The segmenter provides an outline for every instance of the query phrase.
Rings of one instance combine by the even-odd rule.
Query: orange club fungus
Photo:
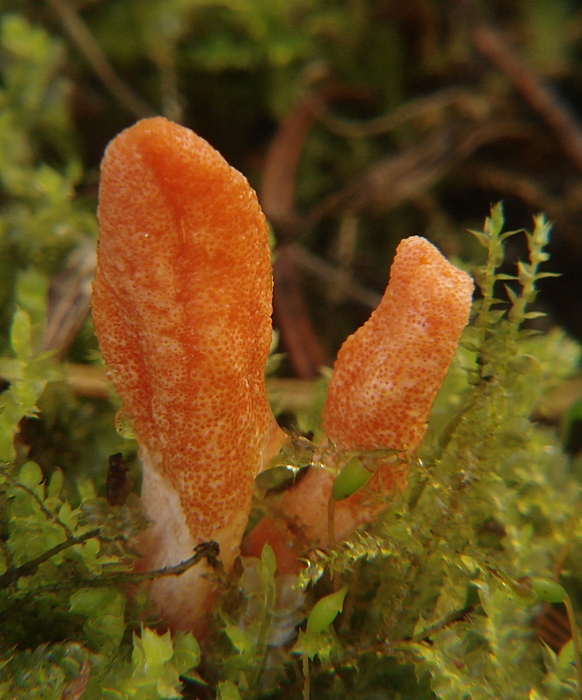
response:
[[[361,524],[369,521],[383,509],[386,496],[406,485],[406,463],[419,447],[424,436],[431,407],[455,353],[460,336],[468,321],[472,302],[473,282],[469,275],[454,266],[426,239],[414,236],[400,242],[391,268],[389,283],[382,300],[367,322],[345,341],[338,354],[328,388],[323,414],[323,426],[336,454],[361,453],[359,469],[373,471],[373,477],[363,490],[337,502],[332,512],[332,528],[323,513],[328,512],[335,474],[321,467],[312,467],[297,487],[270,505],[275,517],[265,521],[251,536],[247,551],[257,553],[265,540],[270,542],[279,553],[279,573],[297,571],[297,559],[292,556],[298,544],[293,531],[301,531],[306,547],[326,546],[333,531],[339,539],[347,537]]]
[[[133,423],[144,471],[142,499],[153,524],[142,537],[143,567],[154,568],[177,564],[190,557],[198,543],[212,539],[219,543],[224,566],[229,571],[238,553],[250,510],[253,479],[285,439],[268,406],[263,371],[271,339],[272,282],[266,223],[249,183],[210,146],[191,131],[160,117],[138,122],[111,141],[102,164],[99,212],[100,237],[93,300],[94,322],[108,372]],[[451,265],[428,241],[414,236],[400,243],[384,298],[367,323],[346,341],[337,359],[324,410],[324,427],[337,454],[391,449],[412,455],[423,438],[431,405],[451,361],[469,313],[473,286],[470,277]],[[276,546],[280,573],[296,570],[297,532],[305,545],[326,544],[327,520],[325,514],[334,479],[329,471],[314,465],[307,476],[273,505],[278,517],[265,518],[245,542],[246,553],[258,555],[265,540]],[[150,594],[164,622],[174,629],[203,630],[214,585],[200,564],[179,577],[157,579]],[[358,493],[339,502],[335,514],[337,536],[344,537],[379,511]],[[384,494],[396,486],[394,465],[381,463],[365,491]]]
[[[266,398],[264,368],[271,341],[272,280],[267,225],[255,194],[244,177],[228,165],[221,155],[193,132],[162,118],[144,119],[120,134],[109,144],[102,162],[98,214],[100,228],[97,269],[93,287],[93,319],[109,376],[123,402],[124,412],[132,419],[144,469],[142,499],[153,526],[146,530],[141,545],[144,566],[157,568],[177,564],[190,557],[200,541],[217,540],[227,571],[236,557],[250,509],[254,477],[263,465],[263,455],[280,435]],[[212,586],[199,564],[182,576],[159,579],[152,586],[152,600],[172,628],[202,628]]]
[[[374,450],[388,447],[413,454],[419,447],[424,436],[431,407],[455,353],[460,336],[468,321],[473,293],[473,282],[469,275],[454,266],[426,239],[414,235],[400,242],[391,268],[389,282],[381,303],[364,325],[345,341],[338,354],[328,389],[323,415],[325,432],[336,445],[348,450]]]

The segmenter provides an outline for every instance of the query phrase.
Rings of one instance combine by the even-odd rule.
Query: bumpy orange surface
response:
[[[411,237],[401,242],[391,269],[390,281],[382,302],[364,326],[348,339],[340,350],[329,386],[324,411],[324,428],[339,450],[367,450],[392,448],[412,453],[417,449],[425,433],[429,412],[455,352],[462,331],[468,321],[473,289],[471,277],[453,266],[425,238]],[[287,573],[297,570],[297,555],[302,547],[329,545],[326,514],[334,477],[322,468],[313,467],[306,477],[272,504],[273,517],[267,520],[248,537],[243,547],[246,553],[259,556],[263,543],[269,541],[277,552],[278,572]],[[359,492],[337,503],[335,510],[335,535],[338,540],[350,535],[359,525],[370,521],[386,507],[386,501],[374,498],[375,492],[387,496],[405,485],[406,456],[388,455],[376,465],[376,476]],[[301,527],[304,543],[293,540],[290,527]]]
[[[137,439],[178,492],[188,526],[195,540],[218,539],[222,529],[231,530],[237,517],[243,524],[234,528],[234,539],[241,536],[250,504],[253,477],[261,467],[262,453],[275,424],[265,394],[264,367],[271,339],[271,272],[266,223],[255,195],[244,177],[228,165],[219,153],[191,131],[161,118],[142,120],[119,135],[110,143],[102,163],[99,212],[100,233],[97,271],[93,289],[93,319],[110,377],[123,401],[124,411],[133,418]]]
[[[462,331],[468,321],[474,284],[469,276],[449,263],[433,245],[421,237],[410,237],[399,244],[391,270],[389,284],[381,303],[365,324],[346,340],[339,352],[329,386],[324,411],[324,428],[330,438],[342,448],[364,450],[379,448],[392,448],[413,453],[419,446],[425,433],[428,416],[434,399],[453,357]]]

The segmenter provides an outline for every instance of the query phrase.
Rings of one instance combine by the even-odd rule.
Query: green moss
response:
[[[536,316],[526,309],[536,296],[538,280],[547,274],[538,268],[547,258],[546,249],[550,228],[542,217],[535,217],[533,231],[527,234],[531,260],[519,264],[515,277],[497,273],[503,259],[503,243],[513,233],[502,233],[503,215],[499,204],[477,238],[488,248],[488,263],[475,274],[481,284],[482,300],[475,304],[475,316],[438,398],[428,434],[416,462],[410,465],[409,489],[395,500],[367,535],[358,534],[327,553],[320,552],[302,576],[303,584],[319,582],[316,597],[325,592],[329,577],[350,584],[345,611],[335,623],[334,640],[319,641],[323,661],[310,667],[319,697],[358,697],[359,667],[370,652],[392,661],[395,678],[403,667],[415,670],[419,684],[411,697],[525,697],[549,684],[561,684],[557,697],[570,697],[574,672],[562,662],[562,680],[556,681],[557,662],[538,641],[534,621],[540,611],[539,598],[522,595],[519,580],[536,576],[551,579],[565,548],[578,548],[575,524],[579,515],[579,487],[554,430],[531,423],[529,417],[546,390],[575,371],[581,350],[557,331],[542,337],[521,325]],[[516,283],[506,302],[496,299],[498,282]],[[327,690],[316,685],[331,675],[334,679]],[[349,669],[357,669],[349,684],[343,680]],[[316,658],[318,647],[299,648]],[[382,697],[400,697],[396,689]]]
[[[532,423],[528,418],[546,392],[574,372],[580,355],[578,346],[556,331],[543,336],[521,326],[534,317],[526,308],[535,298],[550,227],[539,216],[529,234],[530,261],[520,263],[515,277],[497,273],[503,254],[502,209],[497,205],[478,238],[488,249],[488,263],[476,274],[483,294],[435,406],[428,435],[410,470],[409,486],[367,533],[359,533],[327,552],[317,552],[293,595],[290,581],[276,579],[269,552],[226,587],[217,614],[214,652],[207,654],[205,675],[221,697],[261,698],[309,692],[319,698],[364,697],[375,688],[393,687],[383,697],[510,697],[550,693],[556,698],[571,697],[574,672],[564,650],[559,656],[538,642],[534,627],[540,599],[523,593],[523,579],[553,579],[556,564],[579,550],[579,487],[553,429]],[[0,366],[9,386],[1,396],[0,439],[5,459],[0,478],[2,545],[0,557],[0,615],[8,631],[1,644],[0,684],[34,698],[31,670],[57,698],[89,666],[86,698],[175,697],[181,672],[196,678],[197,648],[191,636],[161,637],[140,625],[142,595],[126,597],[140,582],[130,572],[135,555],[131,539],[145,524],[138,497],[132,494],[124,506],[109,506],[83,481],[74,508],[65,496],[65,483],[60,469],[46,483],[40,467],[13,448],[23,417],[34,416],[41,393],[61,375],[48,355],[35,353],[30,315],[17,308],[10,336],[11,355]],[[326,605],[334,588],[348,593],[342,610],[336,605],[325,625],[296,634],[293,627]],[[293,468],[313,454],[300,439],[297,453],[282,456]],[[498,282],[515,284],[506,302],[495,298]],[[563,583],[575,588],[582,573],[573,567]]]

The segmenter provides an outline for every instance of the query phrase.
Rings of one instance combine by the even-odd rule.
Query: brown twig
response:
[[[313,105],[314,112],[318,119],[333,133],[347,137],[357,138],[382,134],[397,129],[409,121],[420,118],[426,118],[429,114],[442,112],[445,108],[455,105],[473,112],[479,99],[475,94],[453,87],[411,100],[400,105],[389,113],[367,120],[354,121],[338,117],[330,110],[326,102],[321,100]]]
[[[343,273],[341,269],[297,244],[289,246],[288,254],[292,256],[299,267],[320,279],[333,287],[342,282]],[[343,296],[372,310],[376,308],[381,301],[382,295],[362,285],[351,277],[342,286]]]
[[[16,582],[18,579],[31,576],[35,574],[39,566],[61,552],[73,546],[83,543],[88,540],[99,536],[100,532],[99,527],[76,537],[67,538],[66,540],[44,552],[40,555],[15,568],[8,568],[5,573],[0,576],[0,589],[6,588]]]
[[[265,159],[259,192],[259,199],[265,214],[276,230],[280,237],[284,236],[287,228],[293,227],[297,217],[295,206],[295,188],[296,174],[304,143],[314,120],[313,109],[310,103],[315,97],[298,105],[282,122],[268,150]]]
[[[266,155],[259,196],[263,210],[275,229],[279,241],[290,241],[297,237],[301,219],[295,208],[295,187],[297,170],[304,144],[314,120],[313,103],[320,100],[320,96],[311,96],[299,104],[281,123]],[[297,378],[306,379],[318,376],[320,367],[326,363],[325,353],[313,329],[302,295],[295,268],[288,244],[278,247],[273,270],[274,282],[273,305],[274,315],[291,365]]]
[[[504,195],[511,194],[522,201],[526,203],[536,211],[543,211],[552,222],[563,216],[562,208],[558,200],[543,190],[541,186],[532,178],[522,172],[496,167],[482,167],[475,174],[475,178],[479,185],[485,189],[493,189],[503,193]]]
[[[399,153],[392,153],[374,162],[370,167],[339,190],[322,199],[305,218],[303,223],[304,229],[310,229],[322,219],[339,213],[361,211],[365,209],[374,209],[378,211],[389,211],[425,195],[432,186],[483,145],[504,138],[529,138],[529,131],[514,121],[502,121],[475,125],[453,124],[438,130]]]
[[[77,676],[71,683],[66,686],[61,695],[60,700],[81,700],[84,694],[90,678],[91,664],[91,659],[86,659],[81,665]]]
[[[107,59],[101,48],[76,10],[68,0],[46,0],[58,14],[68,34],[78,49],[84,56],[97,76],[103,84],[126,110],[138,119],[154,115],[155,111],[139,96],[121,80]]]
[[[283,246],[278,248],[273,270],[274,278],[274,291],[273,302],[275,319],[279,328],[286,351],[295,374],[299,379],[309,379],[319,376],[320,368],[328,363],[328,359],[312,327],[304,302],[292,255],[289,246]]]
[[[289,240],[296,237],[297,233],[301,231],[301,218],[296,211],[295,192],[298,167],[306,138],[318,116],[329,102],[338,99],[346,99],[366,102],[371,96],[368,90],[340,85],[333,85],[316,94],[310,94],[297,105],[281,123],[266,155],[259,193],[261,205],[267,217],[275,227],[279,240]]]
[[[501,32],[490,26],[482,25],[473,31],[473,39],[476,49],[505,75],[515,89],[540,116],[555,135],[562,148],[579,172],[582,172],[582,128],[566,105],[562,104],[549,87],[515,51]]]
[[[88,398],[106,400],[110,398],[112,393],[111,385],[107,379],[105,367],[97,365],[87,365],[68,363],[66,366],[66,381],[76,395]]]
[[[63,691],[61,695],[61,700],[81,700],[81,699],[85,693],[91,672],[91,660],[86,658],[81,665],[77,676]]]
[[[156,48],[151,55],[159,70],[161,95],[163,108],[162,113],[169,119],[178,123],[182,123],[183,119],[183,114],[182,101],[178,86],[178,79],[176,65],[176,58],[173,44],[166,43]]]
[[[41,351],[54,350],[57,358],[61,359],[66,355],[71,343],[84,322],[90,310],[91,286],[96,262],[95,241],[86,241],[73,250],[61,271],[50,281],[48,297],[48,312],[46,326]]]
[[[160,578],[171,576],[179,576],[204,559],[213,569],[222,565],[216,560],[220,553],[219,544],[213,540],[199,544],[195,547],[193,555],[179,564],[145,572],[121,572],[107,573],[91,578],[84,578],[64,580],[58,583],[40,586],[29,591],[17,602],[19,606],[31,599],[37,598],[41,594],[89,587],[98,588],[109,586],[135,585]],[[100,538],[100,530],[97,528],[58,545],[32,560],[14,569],[8,569],[0,578],[0,589],[5,588],[14,583],[20,578],[33,575],[36,571],[38,566],[65,549],[74,545],[82,543],[95,537]],[[6,609],[0,613],[0,622],[5,619],[11,614],[10,609]]]

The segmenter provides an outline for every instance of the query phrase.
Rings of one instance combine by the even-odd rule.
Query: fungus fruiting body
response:
[[[175,564],[191,556],[194,545],[206,540],[217,540],[227,570],[236,556],[251,504],[253,476],[261,469],[264,450],[278,430],[266,399],[264,368],[271,340],[271,309],[272,283],[267,226],[255,195],[244,177],[228,165],[221,155],[191,131],[161,118],[142,120],[116,137],[108,147],[101,168],[98,263],[93,289],[93,319],[109,375],[122,400],[125,413],[132,419],[144,466],[143,500],[153,523],[142,546],[148,567]],[[205,596],[185,577],[161,580],[154,585],[152,596],[172,626],[184,627],[200,618]],[[192,570],[189,577],[199,579],[198,570]],[[210,584],[200,579],[200,586],[208,588]]]
[[[323,415],[326,434],[336,445],[348,450],[370,450],[388,448],[414,453],[423,439],[431,407],[456,350],[461,333],[468,321],[474,284],[468,275],[454,266],[425,238],[414,236],[400,242],[391,270],[389,284],[380,304],[366,323],[345,341],[338,354],[328,389]]]
[[[272,282],[266,222],[250,185],[214,149],[191,131],[161,118],[145,119],[120,134],[109,145],[102,164],[99,211],[100,237],[93,300],[94,323],[109,374],[132,421],[144,469],[142,499],[153,524],[141,540],[142,568],[159,568],[188,559],[199,542],[217,540],[226,571],[237,556],[249,515],[254,477],[284,438],[268,406],[263,372],[270,344]],[[411,455],[418,447],[425,431],[428,414],[468,318],[473,283],[425,240],[414,236],[400,243],[384,299],[367,323],[346,341],[338,356],[325,405],[324,425],[331,442],[326,453],[337,468],[343,454],[363,453],[361,466],[375,471],[365,490],[382,496],[403,485],[403,460],[392,455]],[[264,541],[280,542],[279,572],[295,570],[300,546],[327,545],[328,508],[335,475],[322,467],[312,467],[306,477],[275,504],[280,518],[265,519],[247,541],[247,553],[259,554]],[[202,631],[214,584],[199,565],[179,577],[158,578],[150,592],[164,622],[175,629]],[[342,490],[334,515],[336,536],[343,537],[378,512],[378,501]],[[390,455],[375,460],[368,454],[379,449]]]
[[[364,464],[373,472],[373,477],[362,491],[340,501],[335,506],[335,532],[339,539],[346,537],[359,525],[370,520],[385,507],[385,497],[405,486],[407,459],[416,452],[426,432],[428,417],[434,400],[455,353],[462,332],[468,322],[472,299],[473,283],[469,275],[454,266],[426,239],[414,236],[400,242],[391,270],[389,283],[380,304],[366,323],[347,339],[339,351],[327,392],[323,416],[323,426],[336,454],[362,452]],[[281,520],[270,528],[262,526],[267,538],[282,551],[292,543],[287,525],[300,525],[309,545],[328,545],[328,523],[325,516],[335,476],[323,467],[312,467],[309,475],[294,489],[285,494],[273,507]],[[281,555],[281,571],[289,570],[289,554]]]

